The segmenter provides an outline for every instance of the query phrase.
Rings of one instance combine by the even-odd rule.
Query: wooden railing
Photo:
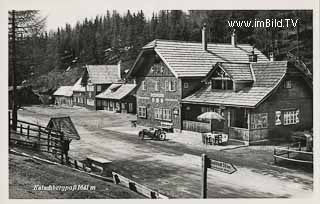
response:
[[[198,132],[202,132],[202,133],[206,132],[210,132],[211,130],[210,123],[199,122],[195,121],[191,121],[183,120],[183,129],[186,130]]]
[[[300,142],[296,142],[298,143],[294,143],[287,146],[279,147],[274,148],[274,152],[273,156],[275,165],[277,163],[277,159],[280,159],[295,162],[305,163],[309,164],[313,164],[313,152],[309,152],[305,151],[307,149],[303,147],[302,147]],[[298,158],[302,156],[304,159]]]
[[[235,139],[245,141],[249,141],[249,130],[245,128],[233,127],[229,127],[229,138],[231,139]]]
[[[17,120],[17,127],[15,131],[12,127],[12,119],[9,114],[9,145],[22,146],[26,148],[30,148],[39,151],[53,154],[60,157],[61,163],[64,163],[64,157],[67,162],[69,146],[69,141],[64,138],[63,132],[45,127],[36,124],[30,123],[25,121]]]

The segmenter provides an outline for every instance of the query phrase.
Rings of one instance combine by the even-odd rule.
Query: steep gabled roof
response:
[[[88,74],[89,80],[90,78],[91,83],[96,84],[110,84],[116,82],[120,80],[119,72],[119,68],[118,65],[87,65],[86,68]]]
[[[79,140],[80,138],[80,136],[71,119],[68,115],[67,117],[52,117],[48,123],[47,128],[49,128],[61,131],[64,133],[64,137],[67,139],[75,139]]]
[[[85,92],[85,87],[81,85],[82,78],[79,78],[72,88],[73,91],[80,92]]]
[[[220,62],[222,63],[217,63],[217,66],[224,70],[234,81],[253,81],[253,75],[250,67],[250,63],[242,63],[224,62]]]
[[[276,89],[286,74],[288,69],[288,65],[287,61],[276,61],[272,62],[266,62],[248,63],[248,66],[251,66],[253,71],[253,76],[255,80],[252,85],[252,86],[244,88],[238,91],[228,90],[212,90],[210,85],[206,85],[202,88],[193,94],[189,96],[182,99],[182,103],[209,104],[216,105],[220,105],[242,107],[246,107],[253,108],[257,106],[269,96],[271,95],[272,91]],[[239,64],[240,67],[244,64]]]
[[[217,62],[248,62],[248,56],[254,48],[250,45],[242,45],[240,44],[235,47],[230,44],[216,44],[208,43],[207,50],[202,50],[202,44],[197,42],[171,41],[173,40],[158,40],[158,39],[151,42],[144,46],[142,52],[137,59],[130,72],[131,75],[135,71],[137,63],[143,55],[143,52],[147,52],[149,50],[154,50],[160,57],[176,77],[204,77],[212,68]],[[267,57],[258,50],[254,50],[258,57],[258,61],[268,61]]]
[[[114,91],[108,90],[108,89],[96,96],[96,98],[107,99],[121,100],[121,99],[125,97],[129,94],[135,89],[136,85],[137,84],[121,84],[119,88]]]
[[[62,86],[60,87],[55,91],[53,95],[56,96],[65,96],[69,97],[72,96],[73,92],[72,88],[74,87],[72,86]]]

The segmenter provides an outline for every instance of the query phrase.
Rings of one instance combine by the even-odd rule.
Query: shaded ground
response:
[[[10,153],[9,156],[9,199],[50,199],[99,198],[144,198],[144,197],[133,192],[127,189],[112,183],[102,181],[91,177],[84,173],[73,170],[64,166],[50,164],[30,158]],[[48,190],[50,185],[53,189],[53,185],[57,186],[61,186],[61,189]],[[42,185],[48,188],[46,189],[42,188]],[[84,187],[88,185],[88,190]],[[82,184],[84,188],[80,188]]]
[[[103,129],[102,128],[109,127],[130,126],[129,122],[134,116],[123,114],[108,113],[104,111],[91,111],[79,108],[62,108],[64,109],[50,108],[30,107],[25,110],[19,111],[20,119],[25,119],[45,125],[49,120],[50,116],[63,115],[70,115],[81,137],[80,141],[72,141],[71,145],[70,154],[73,157],[80,160],[85,159],[87,155],[96,155],[113,161],[113,168],[119,173],[131,179],[169,196],[169,197],[188,198],[198,198],[200,195],[201,172],[200,155],[205,152],[212,158],[234,164],[239,171],[231,175],[218,172],[209,169],[208,174],[208,196],[212,198],[241,198],[264,197],[308,197],[312,192],[312,170],[306,171],[284,168],[273,165],[273,158],[272,156],[273,146],[253,146],[224,151],[220,151],[202,146],[192,146],[192,144],[182,144],[171,140],[165,141],[139,140],[136,135],[121,133]]]

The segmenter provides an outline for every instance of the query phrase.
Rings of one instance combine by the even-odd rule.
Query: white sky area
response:
[[[77,21],[82,21],[86,18],[91,19],[91,18],[95,18],[97,15],[102,16],[106,14],[108,9],[112,15],[112,12],[113,8],[109,8],[103,7],[104,8],[99,8],[95,7],[97,8],[87,9],[83,8],[74,10],[70,13],[70,9],[59,9],[55,8],[51,9],[44,9],[40,11],[43,16],[47,16],[46,27],[47,30],[55,30],[59,27],[65,27],[65,24],[68,23],[72,26],[74,26],[75,25]],[[151,18],[152,16],[152,12],[155,10],[147,10],[143,9],[146,18]],[[124,15],[126,14],[128,9],[115,9],[120,15]],[[139,10],[129,9],[131,13],[136,12]]]

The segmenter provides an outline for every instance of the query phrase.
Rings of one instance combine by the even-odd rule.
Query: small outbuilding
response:
[[[56,105],[63,105],[72,106],[73,104],[73,100],[72,98],[73,92],[72,90],[73,86],[61,86],[54,92],[55,102]]]

